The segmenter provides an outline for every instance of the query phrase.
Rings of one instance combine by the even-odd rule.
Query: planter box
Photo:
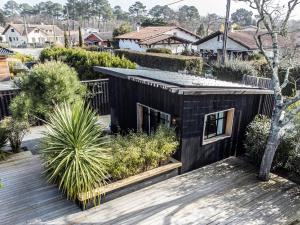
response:
[[[166,165],[144,172],[121,180],[114,182],[102,187],[93,190],[93,191],[85,193],[79,193],[77,199],[78,204],[82,210],[94,207],[94,204],[92,200],[86,204],[86,208],[83,207],[83,201],[101,195],[101,199],[100,204],[117,198],[127,194],[159,182],[175,176],[179,174],[182,163],[172,158],[171,157],[170,163]]]

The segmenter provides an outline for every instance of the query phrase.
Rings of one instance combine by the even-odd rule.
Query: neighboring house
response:
[[[85,44],[88,45],[95,45],[99,46],[110,47],[110,44],[112,40],[113,36],[112,37],[112,32],[93,32],[85,34],[84,41]]]
[[[2,34],[5,29],[4,27],[0,26],[0,43],[2,43],[6,42],[6,40],[5,35],[2,35]]]
[[[173,53],[180,53],[186,49],[192,50],[192,43],[197,42],[195,41],[201,40],[199,36],[183,28],[175,26],[159,26],[155,27],[147,27],[139,29],[139,28],[135,31],[128,33],[115,37],[118,42],[121,49],[128,49],[138,51],[145,51],[150,48],[166,48],[171,49]]]
[[[272,104],[264,104],[272,98],[273,91],[252,86],[229,82],[172,72],[144,70],[137,70],[114,68],[95,67],[95,71],[109,75],[109,84],[110,90],[109,95],[111,111],[111,127],[113,132],[119,131],[124,132],[131,130],[143,131],[149,133],[155,131],[159,125],[173,126],[176,130],[180,145],[175,155],[176,159],[182,162],[182,172],[186,172],[233,155],[238,155],[243,153],[243,142],[247,125],[252,121],[257,114],[265,114],[270,115],[272,111]]]
[[[63,36],[63,32],[60,28],[55,25],[33,24],[26,24],[28,25],[20,24],[9,24],[2,33],[6,38],[7,42],[13,47],[17,47],[21,46],[32,45],[36,46],[36,45],[55,44],[63,44],[64,39]]]
[[[13,51],[10,50],[6,48],[0,47],[0,81],[10,80],[10,74],[9,67],[7,59],[8,56],[13,54]]]
[[[249,54],[256,53],[260,51],[257,46],[256,42],[254,38],[255,31],[250,29],[254,28],[250,28],[246,30],[241,30],[231,31],[228,33],[227,50],[227,54],[232,58],[236,57],[240,57],[244,58],[248,56]],[[223,40],[223,32],[219,31],[213,33],[194,43],[195,46],[197,46],[197,51],[204,55],[210,54],[218,56],[222,54]],[[270,36],[265,35],[262,39],[263,46],[269,56],[272,56],[272,42]],[[279,35],[279,44],[280,48],[284,49],[288,49],[293,47],[292,42],[285,38]]]

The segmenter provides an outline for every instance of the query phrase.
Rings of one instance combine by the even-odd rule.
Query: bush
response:
[[[10,143],[11,148],[14,153],[17,153],[21,151],[21,147],[22,141],[26,133],[28,132],[29,128],[29,123],[26,121],[13,119],[12,117],[6,117],[2,122],[2,126],[7,132],[7,136]]]
[[[250,62],[238,60],[234,59],[236,60],[228,60],[224,65],[219,62],[215,63],[213,66],[213,75],[217,77],[218,79],[228,81],[242,81],[244,75],[257,76],[258,74],[254,67],[252,66]]]
[[[22,63],[32,62],[35,62],[36,61],[34,57],[30,55],[27,55],[19,53],[15,53],[13,56],[10,57],[13,58],[20,60]]]
[[[128,177],[158,166],[168,161],[170,157],[175,151],[178,145],[176,138],[175,132],[171,130],[164,127],[160,127],[154,134],[149,135],[141,133],[129,133],[129,135],[123,136],[119,135],[114,138],[112,138],[112,142],[111,146],[112,150],[112,160],[109,167],[109,173],[114,181],[116,180]]]
[[[54,112],[50,117],[49,123],[42,142],[42,149],[41,154],[44,161],[45,173],[49,182],[58,184],[61,191],[67,195],[68,199],[75,200],[78,193],[88,192],[105,184],[107,177],[108,152],[101,139],[101,130],[96,113],[80,103],[72,105],[65,103],[60,106],[56,106]],[[96,198],[94,202],[96,205]]]
[[[164,48],[149,48],[151,49],[147,49],[146,52],[153,53],[159,53],[168,54],[172,54],[172,51],[170,49]]]
[[[270,130],[270,122],[271,122],[269,118],[265,116],[258,116],[248,125],[246,133],[245,145],[246,151],[254,162],[260,165],[266,146],[268,137]],[[274,170],[279,168],[283,168],[287,169],[291,168],[291,164],[297,157],[300,152],[295,151],[297,138],[297,133],[293,132],[286,133],[277,149],[272,166],[273,171]]]
[[[151,68],[156,68],[161,70],[177,72],[180,71],[187,71],[192,74],[201,75],[203,65],[203,61],[201,57],[194,57],[188,56],[174,55],[155,53],[146,53],[126,50],[122,50],[118,49],[119,50],[115,50],[115,54],[119,56],[124,56],[132,61],[136,62],[138,65]]]
[[[59,104],[63,102],[73,103],[81,100],[85,94],[85,86],[81,84],[74,69],[63,63],[59,62],[46,62],[48,63],[36,65],[29,73],[25,74],[16,81],[15,82],[21,91],[12,101],[10,105],[10,109],[14,118],[26,120],[33,117],[38,117],[44,119],[52,112],[55,104]]]
[[[61,61],[66,63],[77,71],[81,80],[95,79],[99,78],[99,74],[94,72],[94,66],[112,67],[125,68],[130,68],[134,69],[136,66],[134,63],[123,57],[114,56],[110,53],[106,52],[97,52],[87,51],[83,49],[77,48],[64,48],[54,47],[52,48],[47,48],[42,51],[40,57],[41,61],[43,62],[51,60]]]

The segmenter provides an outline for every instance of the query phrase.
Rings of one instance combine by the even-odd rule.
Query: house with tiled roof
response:
[[[35,24],[9,24],[2,33],[6,37],[6,41],[13,47],[24,46],[29,44],[30,45],[34,45],[55,44],[62,44],[64,39],[63,36],[63,32],[60,28],[55,25]]]
[[[145,51],[150,48],[166,48],[171,49],[173,53],[179,53],[187,49],[191,49],[194,42],[200,40],[200,37],[192,32],[180,27],[176,26],[149,26],[151,27],[139,28],[135,31],[131,32],[115,37],[118,42],[121,49],[128,49],[138,51]]]
[[[253,30],[249,29],[245,30],[236,30],[228,32],[227,48],[227,52],[230,57],[242,56],[243,57],[256,52],[259,52],[259,50],[254,37],[256,31],[252,29]],[[195,46],[197,46],[197,51],[203,54],[209,54],[207,53],[218,55],[222,53],[223,41],[223,31],[218,31],[209,35],[194,43]],[[272,55],[272,41],[270,35],[263,35],[262,38],[263,47],[270,56]],[[292,42],[287,38],[280,36],[278,37],[279,43],[279,47],[283,49],[293,48]]]
[[[84,36],[84,43],[87,45],[93,45],[106,47],[110,47],[110,41],[111,43],[113,37],[112,32],[89,32],[91,33],[86,33]]]

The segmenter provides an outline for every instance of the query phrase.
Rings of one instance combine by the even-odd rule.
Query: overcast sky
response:
[[[197,7],[199,11],[200,15],[205,15],[208,13],[215,13],[219,15],[225,15],[226,1],[227,0],[184,0],[183,2],[177,3],[171,6],[170,7],[174,9],[177,9],[181,6],[185,4],[188,5],[193,5]],[[148,7],[146,8],[149,9],[154,6],[158,4],[162,5],[163,4],[167,4],[172,3],[178,1],[176,0],[139,0]],[[119,5],[124,9],[127,10],[129,9],[127,8],[137,0],[109,0],[109,1],[112,6]],[[236,9],[241,8],[245,8],[249,9],[246,3],[232,1],[231,13],[232,11],[233,13]],[[32,5],[40,2],[43,0],[15,0],[16,2],[21,3],[28,3]],[[300,19],[300,6],[298,6],[298,7],[295,11],[294,15],[292,18],[296,19]],[[67,1],[65,0],[51,0],[54,2],[64,3]],[[0,0],[0,5],[3,6],[6,1],[7,0]],[[286,0],[280,0],[281,2]]]

